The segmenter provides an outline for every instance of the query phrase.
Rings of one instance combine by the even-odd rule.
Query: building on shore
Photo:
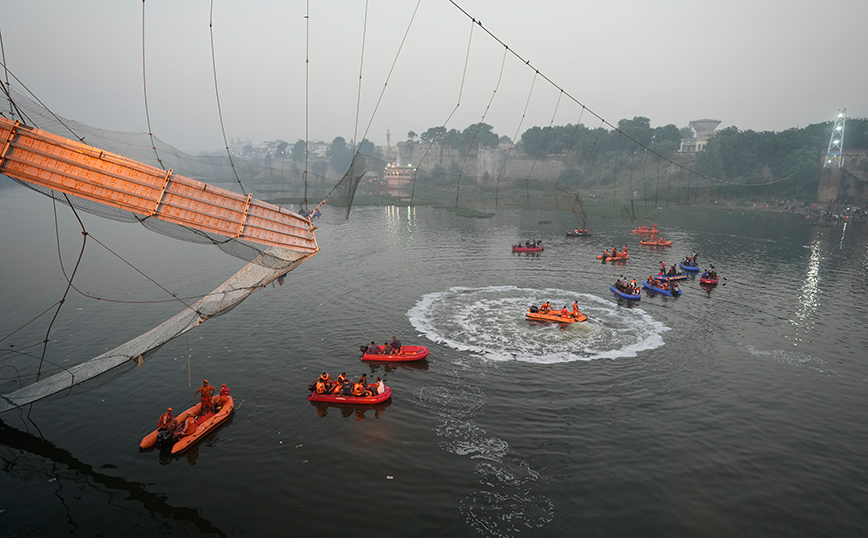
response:
[[[395,163],[390,163],[386,165],[384,172],[384,181],[388,195],[398,198],[410,197],[410,187],[416,171],[416,167],[412,165],[402,165]]]
[[[694,120],[689,122],[694,134],[692,138],[685,138],[681,140],[681,144],[678,153],[695,153],[703,151],[709,140],[716,134],[715,129],[721,122],[720,120],[708,119]]]

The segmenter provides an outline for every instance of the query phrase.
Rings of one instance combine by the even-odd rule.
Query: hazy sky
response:
[[[557,86],[614,125],[621,118],[649,117],[653,127],[673,123],[682,128],[692,119],[713,118],[741,129],[777,131],[832,120],[841,107],[852,117],[868,117],[868,71],[866,67],[868,4],[865,0],[729,0],[723,3],[692,0],[623,0],[603,3],[574,0],[456,0],[457,4]],[[504,48],[448,0],[422,0],[411,26],[416,0],[369,0],[357,0],[214,0],[213,33],[218,88],[227,137],[259,141],[281,139],[291,143],[305,136],[306,120],[311,140],[368,136],[374,143],[385,144],[388,129],[394,143],[439,124],[461,130],[484,117],[497,134],[513,137],[532,126],[562,125],[579,120],[581,107],[565,96],[558,102],[559,90],[509,53],[503,68]],[[209,0],[0,0],[0,26],[7,67],[56,113],[94,126],[125,131],[147,131],[143,85],[143,50],[151,131],[164,141],[192,152],[223,147],[212,68]],[[592,128],[601,123],[585,111],[581,121]],[[306,83],[305,55],[311,59]]]

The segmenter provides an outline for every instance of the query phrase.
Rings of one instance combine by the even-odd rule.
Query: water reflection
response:
[[[345,418],[355,417],[356,422],[372,416],[377,419],[381,418],[385,410],[392,404],[392,400],[390,399],[380,403],[371,405],[362,405],[350,403],[324,402],[309,401],[316,409],[317,415],[322,418],[328,416],[330,409],[334,408],[338,409],[339,413]]]
[[[807,322],[818,307],[819,269],[821,259],[819,239],[814,239],[809,246],[811,252],[806,273],[804,282],[800,289],[799,300],[801,307],[796,314],[800,321]],[[794,319],[790,323],[796,323]]]
[[[143,484],[100,472],[65,450],[44,439],[8,426],[0,420],[0,451],[3,455],[3,471],[10,478],[32,483],[37,479],[51,489],[51,494],[43,496],[47,504],[42,508],[46,513],[65,514],[61,517],[46,518],[43,522],[31,521],[24,522],[16,521],[19,517],[14,511],[4,513],[4,527],[8,533],[17,528],[29,528],[28,534],[55,535],[67,530],[70,535],[102,535],[101,522],[108,518],[120,520],[132,513],[140,514],[139,530],[145,535],[149,532],[140,526],[145,521],[154,522],[153,534],[216,536],[227,536],[209,520],[201,516],[198,508],[175,506],[168,503],[166,494],[149,492]],[[101,467],[115,469],[115,465],[107,464]],[[113,501],[105,503],[106,494]],[[50,505],[56,499],[58,506]]]

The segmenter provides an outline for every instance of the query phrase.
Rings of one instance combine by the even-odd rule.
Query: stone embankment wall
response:
[[[564,168],[564,156],[552,157],[537,160],[534,156],[528,156],[513,147],[511,151],[507,145],[496,148],[482,148],[469,155],[463,150],[442,147],[435,143],[429,148],[428,144],[400,142],[398,146],[402,164],[418,165],[421,171],[429,172],[439,164],[448,172],[453,165],[461,167],[463,177],[474,178],[479,184],[494,183],[499,176],[502,180],[524,180],[529,178],[547,180],[556,180]]]

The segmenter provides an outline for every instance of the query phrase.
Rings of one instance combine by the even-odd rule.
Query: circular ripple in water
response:
[[[432,341],[443,343],[456,349],[477,353],[491,360],[516,360],[539,363],[552,363],[636,356],[639,351],[657,348],[664,344],[662,334],[670,329],[640,308],[622,308],[612,301],[592,295],[557,289],[536,289],[511,286],[493,286],[481,288],[454,287],[446,291],[427,294],[407,313],[411,324]],[[573,301],[578,301],[580,311],[589,316],[587,322],[564,325],[530,321],[525,318],[527,308],[547,300],[556,308],[566,305],[570,310]]]

